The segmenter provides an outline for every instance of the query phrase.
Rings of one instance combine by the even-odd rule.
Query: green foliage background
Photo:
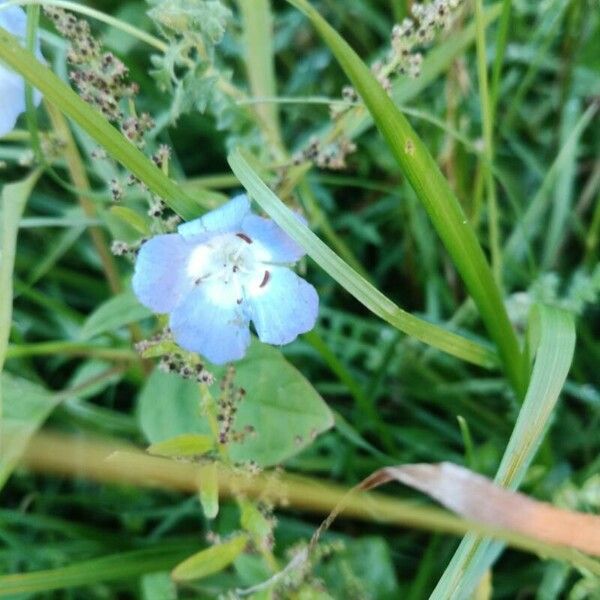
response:
[[[514,384],[530,363],[513,355],[515,376],[504,377],[489,333],[494,314],[479,313],[421,202],[395,159],[405,146],[383,138],[371,118],[385,131],[393,116],[388,108],[354,108],[342,121],[358,146],[341,172],[306,166],[279,169],[314,136],[328,136],[333,126],[325,98],[338,99],[348,80],[329,47],[302,13],[283,1],[224,3],[233,12],[222,31],[223,9],[214,2],[151,2],[154,17],[161,23],[165,53],[116,28],[91,19],[93,32],[126,63],[142,90],[136,100],[138,111],[148,111],[158,123],[149,145],[165,142],[173,149],[169,175],[178,187],[152,175],[173,207],[187,219],[213,207],[245,185],[274,219],[280,205],[259,187],[266,180],[286,203],[303,208],[312,230],[344,261],[344,266],[297,225],[310,257],[300,267],[322,297],[318,328],[281,351],[255,346],[237,373],[249,393],[239,421],[260,424],[256,438],[232,450],[234,457],[352,486],[382,465],[452,460],[494,478],[514,428],[540,448],[533,463],[523,470],[523,492],[574,510],[599,511],[600,392],[598,386],[600,171],[597,107],[600,93],[600,13],[595,0],[522,0],[484,5],[479,21],[471,3],[451,31],[440,34],[426,54],[420,78],[394,77],[393,98],[445,175],[491,264],[518,342],[525,345],[528,309],[536,302],[562,309],[562,317],[541,322],[558,332],[562,318],[576,323],[577,342],[572,366],[556,407],[541,386],[569,363],[563,340],[529,329],[530,342],[557,349],[556,363],[546,359],[522,406],[523,389]],[[0,561],[5,574],[32,573],[32,577],[0,579],[0,595],[67,598],[208,598],[264,581],[275,572],[263,555],[243,553],[230,568],[196,582],[175,586],[167,573],[183,559],[206,546],[207,532],[231,536],[247,508],[225,500],[215,521],[207,519],[196,497],[35,473],[15,467],[27,437],[43,424],[77,437],[107,436],[144,447],[179,433],[208,433],[208,424],[194,408],[194,388],[171,375],[150,374],[152,362],[140,360],[132,341],[156,332],[157,321],[129,293],[131,263],[116,258],[116,279],[110,280],[89,230],[99,228],[106,239],[136,240],[149,226],[142,197],[130,196],[119,211],[112,210],[108,183],[118,172],[114,164],[91,157],[96,145],[79,125],[72,129],[92,190],[93,216],[52,175],[40,173],[33,192],[8,186],[31,172],[31,140],[24,120],[0,144],[3,183],[1,280],[7,287],[12,273],[6,253],[18,223],[12,320],[2,382],[3,432],[10,443],[1,458]],[[305,586],[283,593],[295,598],[429,598],[460,542],[452,535],[379,525],[376,518],[370,523],[339,519],[321,541],[330,547]],[[490,598],[597,598],[600,582],[583,568],[507,549],[493,567]],[[312,4],[368,65],[386,54],[393,24],[408,15],[406,0],[323,0]],[[274,553],[282,569],[294,545],[309,539],[322,518],[294,509],[277,512]],[[87,5],[157,36],[145,2],[88,2]],[[44,53],[53,72],[66,81],[65,44],[42,18]],[[173,61],[191,38],[205,42],[208,54],[192,69],[173,68]],[[188,37],[174,33],[164,12],[174,5],[201,11],[187,25]],[[60,130],[60,121],[39,110],[39,131]],[[59,153],[52,166],[63,181],[69,179],[67,159]],[[487,64],[493,110],[480,84],[481,66]],[[272,9],[273,38],[265,38],[262,25]],[[226,159],[240,145],[249,165]],[[388,492],[422,502],[422,497],[401,487]],[[4,322],[11,302],[9,293],[1,303]],[[421,324],[394,310],[398,307],[428,323]],[[280,102],[256,103],[253,98],[278,96]],[[493,142],[494,155],[486,154],[486,142]],[[495,248],[491,222],[501,242]],[[133,156],[130,169],[145,162]],[[27,205],[20,219],[18,201]]]

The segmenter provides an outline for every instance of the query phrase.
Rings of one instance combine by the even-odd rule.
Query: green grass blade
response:
[[[243,24],[243,40],[245,48],[244,55],[246,66],[246,70],[252,94],[257,97],[275,97],[277,93],[273,56],[273,23],[270,0],[237,0]],[[271,147],[270,150],[277,152],[279,160],[286,156],[279,125],[278,105],[271,103],[261,103],[254,108],[261,122],[263,131]]]
[[[12,376],[4,372],[0,377],[0,387],[3,396],[4,412],[0,421],[0,490],[4,486],[21,457],[31,438],[41,426],[58,402],[56,395],[42,387],[19,377]]]
[[[528,390],[514,429],[495,478],[495,482],[513,491],[519,487],[544,437],[553,411],[570,367],[575,347],[575,325],[571,314],[561,310],[538,305],[534,309],[530,321],[529,334],[530,348],[537,349],[536,357]],[[431,597],[437,600],[468,597],[484,573],[493,563],[503,548],[503,544],[470,533],[464,538]]]
[[[494,154],[493,134],[494,126],[494,115],[491,104],[489,91],[486,52],[485,23],[483,9],[483,0],[475,0],[476,45],[479,94],[484,146],[483,153],[485,160],[481,166],[483,170],[486,185],[488,213],[487,217],[488,227],[489,244],[493,274],[498,285],[501,285],[501,264],[502,258],[500,246],[500,233],[499,224],[500,218],[492,169]]]
[[[0,201],[0,374],[2,373],[8,349],[12,321],[13,301],[13,274],[16,252],[17,236],[22,215],[27,201],[41,173],[39,169],[30,174],[26,179],[16,183],[3,185]],[[0,382],[0,456],[4,455],[3,448],[5,434],[3,414],[3,387]],[[0,486],[2,482],[2,473],[3,469],[0,465]]]
[[[512,0],[502,0],[502,10],[496,39],[495,52],[495,56],[492,71],[490,90],[490,104],[493,118],[495,117],[496,109],[498,101],[500,85],[500,77],[507,45],[511,12]]]
[[[306,14],[326,42],[365,103],[400,167],[427,211],[433,224],[463,279],[498,350],[506,373],[518,395],[523,397],[526,385],[526,375],[517,339],[510,323],[498,288],[484,254],[461,206],[435,161],[421,140],[367,67],[352,49],[306,0],[287,0],[293,5]]]
[[[25,573],[0,576],[0,597],[62,589],[105,582],[129,579],[148,573],[171,569],[196,548],[191,542],[181,542],[179,543],[164,543],[154,548],[126,552],[89,560],[59,568]]]
[[[228,159],[233,171],[250,194],[270,216],[275,221],[306,250],[308,255],[360,302],[375,314],[401,331],[427,344],[472,363],[489,367],[497,362],[495,353],[489,348],[416,317],[401,309],[356,272],[314,234],[309,228],[302,224],[268,187],[245,159],[239,150],[234,150]]]
[[[551,217],[545,240],[545,245],[542,258],[542,267],[546,270],[551,269],[555,262],[564,237],[569,231],[569,221],[572,211],[577,173],[577,160],[579,148],[578,139],[575,144],[571,146],[560,171],[557,175],[551,206]],[[561,117],[560,136],[561,146],[564,146],[581,113],[581,101],[577,98],[571,98],[564,106]]]
[[[0,332],[0,372],[2,371],[7,350],[12,318],[13,284],[13,273],[16,250],[16,244],[19,225],[27,200],[40,175],[40,171],[36,170],[25,179],[16,183],[3,185],[0,201]],[[0,418],[1,416],[1,393],[0,389]]]
[[[504,251],[505,267],[507,274],[513,264],[521,260],[528,246],[545,226],[544,214],[548,207],[547,204],[560,172],[565,169],[576,150],[578,142],[583,133],[592,122],[600,107],[600,103],[592,103],[573,126],[561,149],[545,175],[540,187],[530,202],[526,211],[516,224],[512,233],[506,242]]]
[[[188,196],[144,155],[108,122],[101,114],[86,103],[69,87],[30,53],[23,49],[15,38],[5,30],[0,27],[0,60],[23,76],[26,81],[39,90],[47,101],[53,104],[78,125],[116,160],[128,169],[152,191],[158,195],[176,212],[186,219],[196,217],[201,212],[196,202]]]

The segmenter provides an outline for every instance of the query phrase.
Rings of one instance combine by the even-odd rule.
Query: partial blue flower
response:
[[[13,130],[19,115],[25,111],[25,84],[23,78],[13,71],[0,65],[0,138]],[[26,39],[26,14],[20,7],[12,6],[0,11],[0,26],[19,39],[23,45]],[[36,43],[36,55],[41,59],[39,39]],[[39,104],[41,97],[40,93],[34,93],[35,103]],[[5,3],[0,1],[0,6]]]
[[[249,324],[252,320],[260,341],[276,345],[287,344],[314,327],[318,311],[318,295],[313,287],[289,268],[304,255],[304,250],[273,221],[252,214],[248,197],[240,195],[196,220],[180,225],[176,234],[159,235],[143,244],[137,257],[133,279],[133,289],[140,301],[155,312],[170,313],[170,327],[177,342],[184,349],[200,353],[216,365],[243,358],[250,342]]]

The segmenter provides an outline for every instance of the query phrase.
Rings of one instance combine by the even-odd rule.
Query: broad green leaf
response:
[[[106,582],[132,579],[144,574],[170,569],[174,566],[193,550],[192,544],[188,542],[171,543],[164,542],[152,548],[121,553],[88,560],[53,569],[0,576],[0,597],[39,592],[47,593],[52,590],[63,589]]]
[[[237,575],[239,576],[244,587],[249,587],[261,584],[269,579],[272,575],[262,556],[255,554],[246,553],[240,554],[234,562],[234,567]],[[267,595],[266,600],[272,600],[271,596]],[[251,596],[252,600],[260,600],[260,596],[256,599]]]
[[[210,434],[209,425],[202,415],[199,384],[193,382],[171,374],[166,374],[156,368],[147,380],[138,398],[138,416],[141,428],[149,442],[154,445],[184,434]]]
[[[127,291],[111,298],[99,306],[88,318],[83,325],[80,332],[80,339],[85,340],[90,339],[103,333],[114,332],[121,327],[148,317],[153,314],[150,310],[140,304],[132,291]]]
[[[251,426],[255,431],[242,442],[230,444],[230,454],[233,461],[255,461],[262,466],[277,464],[296,454],[311,443],[314,437],[333,426],[333,415],[320,396],[298,370],[285,360],[279,350],[254,341],[245,359],[236,363],[235,386],[245,388],[246,394],[240,403],[233,429],[241,431],[247,426]],[[156,370],[148,380],[139,397],[139,416],[142,429],[148,440],[153,444],[183,434],[196,433],[207,434],[210,430],[201,410],[199,384]],[[214,396],[219,397],[218,385],[214,385]],[[223,370],[211,369],[218,377]]]
[[[250,436],[242,443],[232,445],[231,456],[234,461],[254,461],[263,466],[279,464],[309,445],[321,433],[332,427],[334,422],[332,413],[321,397],[306,378],[284,358],[280,351],[267,345],[254,341],[245,360],[237,363],[235,383],[246,390],[246,395],[239,408],[234,427],[243,430],[246,425],[254,427],[255,434]]]
[[[476,305],[489,333],[496,345],[506,373],[518,395],[523,397],[526,385],[525,368],[516,336],[511,325],[499,290],[477,237],[452,189],[425,145],[367,66],[357,54],[306,0],[287,0],[307,16],[329,47],[364,102],[399,166],[426,210],[435,228]]]
[[[269,215],[276,222],[305,249],[307,253],[332,277],[360,302],[375,314],[401,331],[427,344],[470,362],[483,366],[490,367],[497,363],[497,357],[491,349],[417,317],[401,309],[354,270],[324,243],[285,206],[261,179],[238,149],[230,155],[228,159],[233,171],[250,194]]]
[[[575,346],[575,328],[572,314],[558,309],[537,305],[531,315],[528,333],[530,350],[536,354],[529,386],[514,429],[503,457],[495,479],[497,483],[511,490],[518,489],[544,437],[556,404],[570,368]],[[463,540],[433,593],[432,598],[438,599],[466,597],[471,593],[484,573],[494,562],[504,548],[504,544],[469,533]]]
[[[176,587],[168,572],[158,572],[145,575],[141,578],[141,592],[142,600],[177,600],[177,592]]]
[[[240,535],[220,544],[215,545],[192,556],[181,563],[173,570],[172,575],[173,579],[177,581],[183,581],[196,580],[220,572],[231,564],[244,550],[248,542],[248,535]]]
[[[0,386],[4,401],[4,410],[0,424],[0,489],[4,485],[26,447],[31,437],[43,423],[58,402],[52,393],[38,385],[21,378],[15,377],[4,372],[0,377]]]
[[[213,440],[210,435],[202,434],[182,434],[172,438],[150,445],[147,450],[150,454],[167,457],[190,456],[197,456],[205,454],[214,448]]]

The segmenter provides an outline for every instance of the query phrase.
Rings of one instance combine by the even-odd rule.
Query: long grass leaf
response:
[[[548,202],[559,173],[565,168],[574,154],[580,137],[593,120],[600,107],[600,102],[593,102],[572,127],[553,163],[547,171],[539,188],[531,200],[524,215],[516,223],[513,231],[507,241],[504,248],[505,268],[507,275],[516,262],[521,260],[529,244],[533,242],[535,238],[545,226],[544,214],[548,207]]]
[[[375,314],[401,331],[445,352],[481,366],[490,366],[494,363],[495,355],[493,351],[481,345],[419,318],[401,309],[356,272],[325,244],[288,209],[267,186],[246,160],[239,150],[235,150],[229,157],[230,166],[249,193],[260,205],[289,235],[295,239],[322,268],[360,302]]]
[[[526,386],[526,376],[517,339],[509,320],[498,288],[484,254],[473,230],[457,199],[433,158],[422,141],[368,68],[356,53],[306,0],[287,0],[294,6],[307,15],[330,49],[362,98],[401,169],[428,213],[433,224],[478,308],[483,321],[497,347],[506,373],[518,395],[523,397]]]
[[[0,200],[0,331],[0,373],[2,370],[8,345],[12,316],[13,288],[13,271],[16,252],[16,241],[22,214],[29,196],[40,175],[40,171],[36,170],[25,179],[19,182],[5,185],[2,189]],[[1,395],[0,397],[0,418],[1,416]]]
[[[495,478],[496,483],[513,491],[519,487],[544,437],[552,414],[570,367],[575,347],[575,325],[571,314],[561,310],[538,305],[532,314],[529,330],[530,347],[537,350],[531,378],[524,403]],[[493,563],[503,548],[502,544],[470,533],[464,538],[445,572],[435,588],[432,598],[436,600],[468,597],[484,573]]]
[[[270,0],[237,0],[243,25],[244,56],[246,64],[246,70],[252,94],[257,97],[276,97],[276,85],[273,54],[273,23]],[[278,159],[283,159],[285,155],[279,124],[278,104],[265,103],[257,105],[255,109],[260,120],[263,130],[272,150],[278,152]]]
[[[192,541],[175,543],[162,543],[153,548],[131,551],[92,559],[54,569],[0,576],[0,597],[62,589],[113,581],[117,581],[135,578],[146,573],[151,573],[172,568],[195,548]]]

